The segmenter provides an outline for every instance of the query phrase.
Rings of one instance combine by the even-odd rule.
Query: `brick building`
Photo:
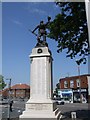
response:
[[[12,85],[10,92],[11,99],[12,98],[29,98],[30,96],[30,86],[25,84],[17,84],[13,86]],[[4,98],[8,98],[9,94],[9,89],[7,88],[2,91],[2,95]]]
[[[64,95],[64,97],[69,97],[67,96],[71,97],[68,95],[71,95],[73,102],[85,102],[83,101],[89,102],[90,100],[89,101],[90,97],[89,93],[90,94],[89,92],[90,92],[89,90],[90,88],[90,74],[85,74],[87,75],[74,76],[70,77],[62,78],[59,80],[60,90],[61,91],[65,91],[61,93],[65,94]],[[69,94],[70,93],[72,94]]]
[[[1,91],[0,92],[0,96],[1,94],[2,98],[7,98],[8,94],[8,88],[5,89]]]

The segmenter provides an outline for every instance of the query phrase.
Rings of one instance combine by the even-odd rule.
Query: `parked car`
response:
[[[58,105],[64,105],[65,103],[64,99],[62,98],[61,97],[58,101]]]
[[[58,105],[64,105],[65,103],[64,99],[62,98],[57,98],[55,99],[54,99]]]
[[[71,99],[67,98],[64,98],[64,102],[67,103],[71,103]]]
[[[0,104],[8,104],[8,99],[3,99],[3,97],[1,101],[0,99]]]

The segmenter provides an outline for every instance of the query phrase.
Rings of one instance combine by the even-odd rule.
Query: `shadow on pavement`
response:
[[[65,116],[61,119],[64,120],[72,120],[71,117],[71,112],[76,112],[76,117],[78,118],[74,120],[90,120],[90,110],[77,110],[75,111],[71,111],[62,113],[63,116]]]

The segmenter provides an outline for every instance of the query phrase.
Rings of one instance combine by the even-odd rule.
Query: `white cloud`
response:
[[[16,20],[10,20],[15,24],[16,24],[20,26],[22,26],[22,23],[20,21]]]
[[[36,14],[35,13],[40,15],[44,14],[42,15],[47,15],[48,13],[44,10],[43,10],[39,7],[39,3],[37,2],[32,2],[30,3],[29,3],[27,7],[24,9],[28,10],[29,14],[30,13]]]
[[[35,9],[31,10],[31,12],[39,14],[47,14],[46,11],[38,9],[39,8],[33,8]]]

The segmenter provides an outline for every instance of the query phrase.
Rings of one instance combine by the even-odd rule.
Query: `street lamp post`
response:
[[[81,84],[80,71],[80,65],[78,65],[78,70],[79,82],[80,86],[79,87],[79,91],[80,99],[80,103],[82,103],[81,92]]]
[[[80,99],[80,103],[82,103],[81,92],[81,84],[80,71],[80,64],[77,59],[76,62],[78,66],[78,71],[79,83],[79,93]]]
[[[8,111],[7,120],[10,120],[10,100],[11,88],[11,78],[9,78],[5,80],[9,80],[8,89],[9,89],[8,94]]]

